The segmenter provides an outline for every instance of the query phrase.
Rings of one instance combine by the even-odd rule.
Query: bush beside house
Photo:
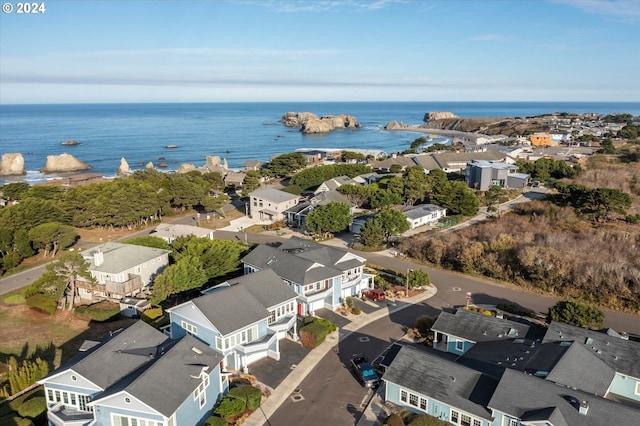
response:
[[[318,346],[325,340],[326,336],[334,332],[338,328],[332,323],[325,319],[306,316],[303,322],[304,326],[299,330],[301,343],[305,348],[312,349]]]

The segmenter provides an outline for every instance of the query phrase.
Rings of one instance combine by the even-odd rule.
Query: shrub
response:
[[[594,307],[570,301],[559,301],[549,309],[549,320],[561,322],[572,325],[583,327],[596,325],[599,326],[604,322],[604,312]]]
[[[161,307],[154,307],[144,311],[141,316],[144,321],[145,319],[145,322],[151,322],[155,320],[163,315],[163,311]]]
[[[18,407],[18,413],[21,417],[25,417],[33,419],[39,416],[47,410],[46,399],[43,397],[35,397],[26,401]]]
[[[394,413],[389,416],[385,419],[384,425],[389,426],[404,426],[405,424],[401,417],[397,414]]]
[[[14,426],[34,426],[34,425],[33,421],[29,419],[16,416],[12,417],[6,418],[0,418],[0,423],[3,424]]]
[[[21,304],[25,303],[25,297],[21,294],[18,293],[7,297],[4,300],[5,303],[10,304]]]
[[[431,317],[425,316],[421,316],[416,319],[414,323],[413,328],[417,330],[422,336],[424,336],[429,333],[430,330],[435,321],[435,319]]]
[[[230,397],[224,397],[220,402],[218,406],[214,409],[214,413],[219,415],[224,418],[231,418],[241,413],[245,410],[246,405],[244,400],[236,398]]]
[[[447,426],[448,423],[437,418],[426,414],[418,415],[411,419],[407,426]]]
[[[349,309],[353,309],[354,305],[354,301],[353,301],[352,297],[349,296],[345,298],[345,304]]]
[[[95,321],[102,322],[107,321],[120,315],[120,308],[118,303],[115,303],[106,301],[102,301],[89,305],[79,306],[73,311],[77,316]]]
[[[243,400],[250,411],[255,411],[260,405],[262,395],[260,389],[253,386],[247,385],[246,385],[233,388],[228,392],[227,396]]]
[[[351,309],[351,313],[355,315],[360,315],[362,312],[360,308],[356,307],[355,307]]]
[[[323,318],[316,318],[314,322],[318,323],[326,327],[328,331],[327,335],[328,334],[330,334],[337,330],[337,326],[328,320]]]
[[[28,307],[35,310],[51,315],[55,314],[57,307],[57,301],[52,299],[46,295],[41,293],[36,293],[26,298],[25,301]]]
[[[206,426],[228,426],[229,424],[224,418],[216,416],[211,416],[206,420],[205,425]]]
[[[322,343],[325,339],[329,331],[322,323],[314,322],[302,327],[300,330],[300,337],[302,345],[308,349],[312,349],[316,347]]]

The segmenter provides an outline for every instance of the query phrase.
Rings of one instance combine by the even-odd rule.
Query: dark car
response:
[[[380,379],[377,373],[372,365],[368,360],[363,354],[354,354],[351,359],[351,366],[354,373],[358,379],[366,388],[370,388],[374,389],[378,387],[380,383]]]
[[[368,290],[364,290],[363,295],[371,299],[376,300],[382,300],[386,298],[385,293],[384,291],[377,289],[372,289]]]

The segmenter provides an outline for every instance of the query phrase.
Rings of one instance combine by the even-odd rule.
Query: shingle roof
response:
[[[491,412],[485,407],[491,397],[497,384],[496,380],[484,375],[483,374],[427,352],[420,351],[411,347],[403,346],[389,366],[383,377],[384,381],[390,382],[458,408],[476,416],[492,421]]]
[[[210,229],[191,225],[179,224],[165,223],[157,226],[151,235],[163,238],[176,238],[180,236],[188,236],[192,235],[198,237],[208,237],[212,230]]]
[[[613,336],[603,332],[573,326],[553,321],[550,325],[544,337],[543,342],[564,341],[574,341],[583,346],[615,371],[636,378],[640,378],[640,343]]]
[[[73,358],[66,364],[50,374],[55,375],[65,370],[70,369],[105,390],[153,360],[161,350],[162,346],[168,344],[169,339],[162,333],[143,321],[138,321],[121,331],[113,334],[100,344],[85,352]]]
[[[83,252],[83,257],[90,261],[89,269],[102,272],[113,273],[118,273],[132,268],[136,266],[150,261],[171,252],[167,250],[130,244],[125,244],[114,242],[109,242],[87,250]],[[104,261],[101,265],[95,265],[94,254],[102,250]]]
[[[249,196],[273,202],[277,204],[287,201],[292,200],[299,198],[297,195],[292,194],[279,190],[271,188],[266,188],[268,189],[257,190],[250,193]]]
[[[444,312],[440,314],[431,329],[442,333],[455,336],[473,342],[480,342],[502,340],[507,340],[526,337],[531,327],[516,322],[485,315],[465,309],[458,309],[455,314]]]
[[[583,346],[574,341],[558,360],[545,379],[563,385],[577,388],[595,395],[605,395],[615,375],[615,371]]]
[[[196,298],[191,301],[209,320],[223,336],[267,318],[270,315],[266,308],[256,299],[246,287],[242,286],[232,286],[230,287],[222,287],[208,294]]]
[[[568,426],[636,425],[640,411],[578,390],[563,386],[513,370],[506,369],[488,405],[491,408],[522,419],[540,416],[545,409],[550,421],[553,416],[553,425],[560,425],[563,419]],[[580,414],[578,408],[579,401],[587,401],[589,407],[586,415]],[[553,409],[560,411],[554,414]]]
[[[435,212],[447,210],[445,208],[432,204],[419,204],[421,205],[409,206],[402,206],[405,207],[400,209],[406,217],[410,219],[415,219],[431,214]]]
[[[261,270],[269,268],[273,270],[276,274],[290,282],[303,285],[311,283],[341,275],[340,271],[332,267],[313,267],[315,262],[298,256],[294,254],[266,245],[259,245],[241,260],[244,263],[253,266]]]
[[[201,378],[193,378],[199,376],[204,366],[209,368],[206,373],[210,374],[222,360],[223,356],[192,336],[186,335],[170,348],[154,363],[124,389],[129,393],[144,402],[167,417],[171,416],[184,401],[191,395],[201,382]],[[211,381],[217,381],[218,377],[212,376]]]
[[[297,297],[296,292],[288,285],[271,269],[265,269],[260,271],[246,275],[241,276],[228,281],[232,285],[241,285],[247,288],[256,299],[267,309]]]

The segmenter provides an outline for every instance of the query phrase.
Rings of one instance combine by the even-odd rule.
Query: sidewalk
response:
[[[321,345],[311,351],[272,393],[270,397],[262,402],[260,409],[255,412],[242,424],[248,426],[262,426],[280,406],[294,391],[322,358],[341,340],[360,328],[391,313],[399,311],[413,304],[421,302],[432,297],[437,291],[436,286],[432,285],[423,292],[406,299],[399,300],[398,304],[390,310],[381,309],[369,314],[360,315],[342,329],[342,333],[338,330],[327,337]],[[382,402],[380,398],[376,400],[377,392],[363,414],[357,425],[370,426],[378,424],[375,413]]]

